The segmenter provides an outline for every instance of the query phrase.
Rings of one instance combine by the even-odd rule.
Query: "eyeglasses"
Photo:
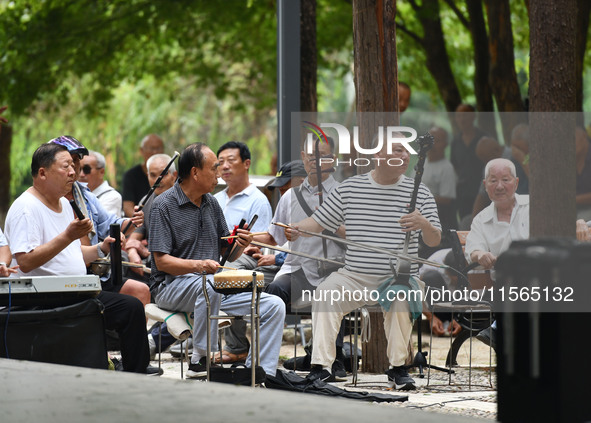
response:
[[[62,136],[58,137],[47,142],[63,146],[67,148],[70,154],[78,154],[81,158],[85,155],[89,155],[88,149],[81,144],[77,139],[71,136],[67,135]]]

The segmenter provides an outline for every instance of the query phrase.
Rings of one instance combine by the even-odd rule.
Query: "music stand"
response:
[[[429,354],[425,351],[422,351],[422,312],[417,320],[418,324],[417,332],[418,350],[410,367],[417,367],[419,370],[419,378],[424,378],[423,368],[430,368],[451,374],[455,373],[453,369],[449,369],[431,364],[430,365],[425,357]]]

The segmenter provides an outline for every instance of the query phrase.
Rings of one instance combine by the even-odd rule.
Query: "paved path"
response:
[[[299,422],[308,420],[328,422],[395,421],[430,423],[474,422],[475,418],[420,411],[386,405],[258,388],[238,387],[222,384],[186,381],[169,377],[151,377],[120,372],[89,369],[49,364],[0,359],[0,402],[2,421],[9,422],[131,422],[152,422],[197,420],[201,422],[220,422],[235,421],[240,423]],[[430,401],[439,402],[448,399],[450,394],[430,394]],[[361,380],[379,376],[360,375]],[[415,402],[415,397],[423,394],[411,394],[410,400]],[[469,397],[477,397],[476,393],[470,393]]]

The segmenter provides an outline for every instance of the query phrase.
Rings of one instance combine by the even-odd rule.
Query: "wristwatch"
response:
[[[0,267],[4,266],[7,267],[7,264],[4,262],[0,262]]]

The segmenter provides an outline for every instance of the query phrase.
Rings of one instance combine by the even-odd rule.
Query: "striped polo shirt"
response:
[[[399,222],[401,217],[407,214],[414,186],[414,180],[404,175],[393,185],[380,185],[372,177],[370,173],[354,176],[346,180],[332,192],[321,208],[314,213],[313,218],[324,228],[334,232],[343,223],[346,228],[346,239],[394,252],[401,252],[403,247],[406,235]],[[396,258],[380,253],[349,245],[346,254],[346,268],[352,271],[376,275],[391,274],[389,259],[393,258],[392,263],[396,267]],[[425,184],[420,184],[416,206],[420,213],[437,229],[441,230],[435,200]],[[413,231],[408,248],[408,254],[417,255],[418,249],[419,231]],[[410,270],[414,274],[418,273],[418,264],[413,263]]]
[[[230,234],[220,205],[211,194],[205,194],[202,198],[201,206],[198,206],[191,201],[182,190],[177,181],[173,187],[155,198],[150,213],[150,251],[164,253],[182,259],[205,260],[209,259],[219,261],[221,249],[229,244],[221,238]],[[158,284],[164,280],[166,274],[158,269],[154,260],[152,260],[151,284]]]

